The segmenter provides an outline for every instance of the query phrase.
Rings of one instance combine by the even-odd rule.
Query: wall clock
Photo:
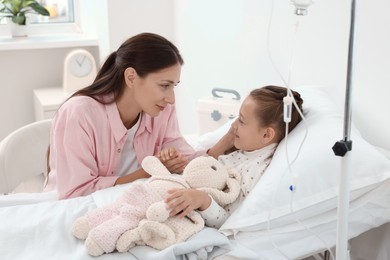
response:
[[[70,52],[66,57],[64,63],[63,86],[64,92],[71,93],[87,86],[91,84],[94,80],[96,76],[97,72],[96,63],[94,58],[91,53],[83,49],[77,49]]]

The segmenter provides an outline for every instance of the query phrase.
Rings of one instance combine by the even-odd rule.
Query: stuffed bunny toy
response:
[[[178,242],[183,241],[204,227],[204,221],[198,212],[193,211],[184,218],[170,217],[164,201],[170,189],[185,188],[193,188],[202,190],[208,193],[216,202],[222,206],[232,203],[238,197],[240,190],[239,174],[234,168],[225,166],[212,157],[199,157],[192,160],[185,168],[182,175],[171,174],[158,158],[153,156],[148,156],[143,159],[142,168],[152,176],[145,182],[138,181],[132,184],[125,191],[114,203],[91,211],[80,217],[73,223],[72,234],[79,239],[86,239],[85,244],[89,254],[95,256],[112,252],[116,249],[121,252],[127,251],[135,245],[149,245],[160,250]]]
[[[133,247],[137,245],[146,245],[154,248],[160,250],[164,249],[172,245],[186,240],[194,234],[202,230],[205,224],[203,219],[199,213],[195,211],[190,212],[186,217],[180,218],[176,216],[170,217],[164,214],[158,214],[160,207],[154,207],[150,206],[147,211],[146,218],[141,220],[138,227],[127,231],[122,234],[117,241],[116,248],[119,252],[124,252],[128,251]]]

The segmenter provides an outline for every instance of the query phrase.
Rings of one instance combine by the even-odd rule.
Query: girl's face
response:
[[[255,113],[255,109],[257,105],[253,99],[248,95],[243,102],[240,108],[239,118],[233,124],[234,131],[235,137],[234,144],[236,148],[245,151],[251,151],[255,150],[260,149],[270,144],[273,137],[272,134],[273,129],[269,127],[262,127]]]
[[[178,62],[177,64],[172,66],[153,73],[148,74],[145,78],[140,78],[137,74],[134,79],[132,88],[135,102],[137,103],[141,110],[153,117],[158,116],[160,112],[164,110],[167,104],[174,104],[175,102],[174,87],[179,83],[180,79],[181,70],[181,66]]]

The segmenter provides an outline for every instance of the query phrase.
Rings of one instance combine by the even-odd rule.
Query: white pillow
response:
[[[288,164],[286,158],[286,144],[284,140],[280,143],[268,168],[263,176],[249,195],[225,223],[220,230],[226,234],[234,234],[240,231],[252,231],[266,229],[271,219],[273,226],[295,222],[297,218],[301,220],[326,212],[337,207],[337,200],[339,177],[342,173],[341,164],[342,160],[350,160],[350,200],[354,199],[374,188],[390,176],[390,161],[362,138],[355,128],[351,129],[352,151],[348,152],[346,157],[335,156],[332,149],[333,145],[343,138],[343,118],[342,113],[330,99],[327,93],[318,86],[307,86],[294,89],[302,95],[304,100],[303,107],[308,129],[308,134],[297,159],[291,167],[293,174],[288,171]],[[305,127],[303,121],[288,135],[288,152],[290,161],[294,158],[305,134]],[[291,192],[289,188],[292,183],[292,175],[296,176],[296,192]],[[215,138],[219,138],[219,135],[209,134]]]
[[[186,134],[185,138],[190,145],[196,150],[206,150],[210,148],[226,133],[227,133],[230,128],[232,123],[236,120],[237,116],[236,118],[230,119],[225,123],[224,124],[213,131],[205,133],[199,136],[187,135]]]

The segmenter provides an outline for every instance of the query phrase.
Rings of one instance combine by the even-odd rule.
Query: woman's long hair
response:
[[[89,96],[101,103],[112,103],[119,99],[123,93],[125,87],[124,72],[127,68],[132,67],[141,78],[146,76],[150,73],[172,66],[178,63],[182,66],[183,60],[176,46],[162,36],[151,33],[142,33],[128,39],[114,52],[110,54],[101,68],[92,84],[82,89],[75,92],[71,97],[79,95]],[[101,99],[101,97],[109,94],[113,94],[113,100]]]

